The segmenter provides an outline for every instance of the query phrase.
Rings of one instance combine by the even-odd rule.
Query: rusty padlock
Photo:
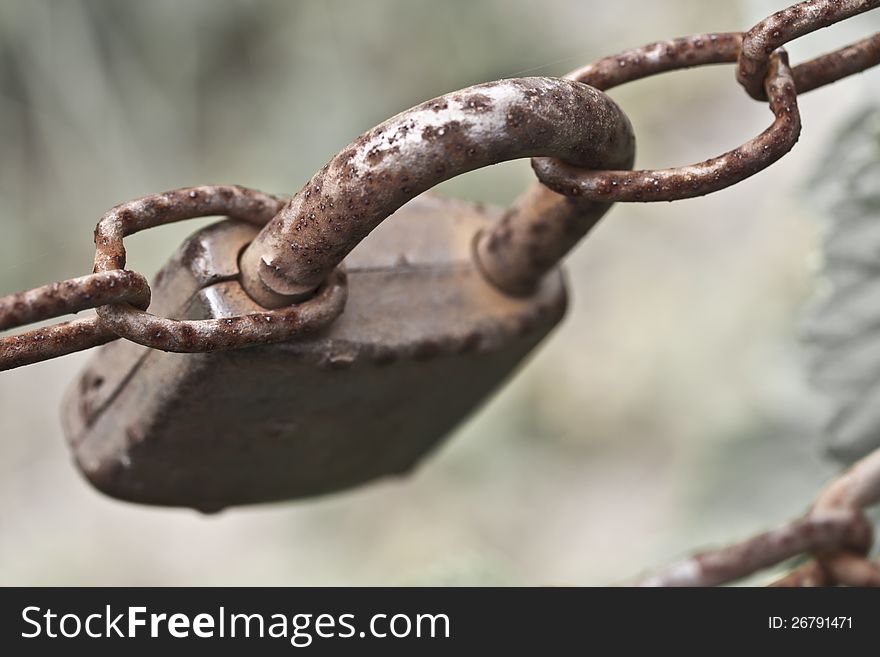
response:
[[[478,85],[423,103],[364,134],[322,168],[263,229],[229,218],[197,232],[185,242],[161,272],[154,287],[152,312],[173,318],[220,319],[303,303],[345,257],[348,285],[347,306],[330,326],[312,335],[275,344],[209,353],[166,353],[124,340],[107,345],[92,359],[65,400],[64,426],[79,467],[97,488],[114,497],[143,503],[192,507],[209,513],[230,506],[323,494],[407,471],[496,388],[562,318],[567,298],[557,262],[609,207],[562,196],[536,184],[509,211],[419,194],[443,180],[486,165],[519,157],[550,156],[581,168],[629,169],[635,146],[629,121],[609,97],[584,84],[556,78],[523,78]]]

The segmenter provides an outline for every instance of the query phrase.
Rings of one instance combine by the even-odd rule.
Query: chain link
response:
[[[880,565],[866,557],[872,541],[872,529],[863,511],[880,502],[880,448],[849,468],[823,490],[806,516],[777,528],[728,547],[695,555],[642,579],[638,584],[644,586],[712,586],[737,580],[801,554],[812,554],[816,557],[775,582],[771,586],[828,586],[841,584],[851,586],[880,586]]]
[[[760,22],[744,34],[737,66],[737,79],[751,96],[758,100],[767,100],[763,83],[769,66],[769,56],[778,48],[794,39],[880,6],[880,0],[807,0],[780,11]],[[802,65],[800,73],[804,82],[798,86],[798,92],[802,93],[877,64],[880,56],[880,34]]]
[[[208,320],[178,320],[157,317],[128,303],[108,303],[97,308],[98,317],[103,325],[119,336],[146,346],[167,351],[190,353],[215,351],[290,340],[304,333],[318,329],[331,323],[344,309],[347,291],[345,274],[339,269],[325,281],[318,293],[304,303],[262,313]],[[96,253],[95,272],[116,272],[125,266],[126,257],[123,238],[136,232],[161,225],[202,216],[223,215],[260,226],[266,224],[282,207],[284,199],[239,186],[218,186],[185,188],[139,199],[114,207],[102,217],[95,230]]]
[[[286,304],[298,295],[309,294],[366,235],[409,200],[437,184],[465,172],[507,160],[549,154],[588,168],[628,168],[633,164],[635,145],[631,124],[617,104],[599,90],[574,81],[557,78],[535,77],[506,79],[473,86],[428,101],[392,117],[353,141],[315,174],[242,253],[243,286],[251,297],[268,308]],[[584,235],[577,227],[592,224],[611,206],[606,202],[587,208],[556,196],[556,210],[542,212],[543,237],[553,238],[529,242],[528,258],[544,265],[529,272],[538,280]],[[506,237],[507,220],[500,222],[501,235],[488,240],[490,248],[479,252],[478,263],[496,285],[508,277],[494,265],[504,243],[520,246]]]
[[[54,283],[38,288],[0,298],[0,331],[113,303],[126,303],[135,308],[146,309],[150,302],[150,288],[145,278],[136,272],[121,270],[112,270]],[[113,340],[119,337],[95,318],[72,321],[7,337],[0,338],[0,371],[26,365],[97,346]]]
[[[259,226],[264,225],[284,203],[284,199],[242,187],[217,185],[186,188],[149,196],[116,206],[103,216],[95,230],[95,273],[0,298],[0,331],[95,307],[99,316],[66,322],[0,339],[0,372],[104,344],[122,337],[156,349],[181,352],[206,352],[288,340],[330,324],[343,310],[347,294],[346,277],[342,270],[334,271],[315,296],[301,304],[263,313],[209,320],[178,320],[161,318],[146,312],[150,302],[150,287],[141,274],[124,269],[126,258],[123,237],[145,229],[200,216],[224,215]]]
[[[773,55],[767,77],[764,82],[775,119],[772,125],[757,137],[729,152],[694,165],[668,169],[632,171],[585,171],[557,159],[537,158],[532,160],[533,168],[540,181],[557,193],[597,201],[641,201],[672,201],[704,195],[718,191],[741,181],[764,169],[787,153],[797,142],[801,126],[794,81],[785,50],[779,49]],[[680,68],[736,61],[738,34],[705,34],[650,45],[607,58],[573,73],[569,77],[604,90],[625,82]]]

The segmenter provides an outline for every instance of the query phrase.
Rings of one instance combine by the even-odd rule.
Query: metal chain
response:
[[[763,82],[769,66],[769,56],[773,51],[794,39],[880,6],[880,0],[808,0],[779,11],[756,25],[743,35],[742,47],[737,66],[737,79],[754,99],[765,100]],[[802,93],[877,64],[880,59],[880,34],[795,68],[795,78],[798,82],[798,92]]]
[[[410,199],[439,183],[464,172],[511,159],[543,155],[558,157],[577,165],[592,168],[629,168],[633,163],[635,144],[631,124],[621,109],[607,95],[587,85],[560,78],[533,77],[508,79],[477,85],[430,100],[389,119],[359,137],[334,157],[290,200],[241,254],[243,288],[259,303],[268,307],[284,305],[303,294],[308,295],[369,232]],[[579,223],[593,224],[611,206],[606,201],[586,209],[557,198],[563,212],[542,212],[541,222],[554,239],[544,243],[555,249],[550,257],[541,257],[547,268],[534,273],[540,277],[585,234],[571,229]],[[479,266],[491,270],[495,252],[490,250],[488,259],[479,257]]]
[[[145,311],[150,301],[150,288],[142,275],[124,269],[126,258],[123,237],[151,227],[202,216],[224,215],[260,226],[269,221],[285,200],[243,187],[217,185],[187,188],[141,198],[116,206],[103,216],[95,230],[95,273],[0,298],[0,331],[96,307],[99,316],[59,324],[0,339],[0,372],[97,346],[122,337],[161,350],[183,352],[204,352],[284,341],[328,325],[342,312],[348,294],[343,270],[334,271],[316,295],[305,303],[276,310],[236,317],[196,321],[159,318]]]
[[[98,318],[102,324],[119,336],[146,346],[167,351],[193,353],[235,348],[289,340],[303,333],[329,325],[343,311],[347,293],[345,273],[338,269],[323,284],[317,294],[304,303],[265,312],[219,319],[199,320],[177,320],[157,317],[128,303],[111,303],[97,307]],[[94,268],[96,272],[109,272],[125,267],[124,236],[160,225],[197,217],[221,214],[260,226],[264,224],[277,213],[285,200],[240,186],[203,186],[172,191],[122,204],[112,209],[103,216],[95,230],[96,251]]]
[[[150,288],[145,278],[138,273],[119,269],[75,278],[0,298],[0,331],[80,311],[109,303],[128,303],[137,308],[146,309],[150,301]],[[96,317],[71,321],[9,337],[0,338],[0,370],[11,369],[101,345],[119,337],[106,327]]]
[[[727,153],[690,166],[656,170],[626,171],[584,171],[556,159],[544,158],[533,159],[533,167],[540,181],[557,193],[600,201],[672,201],[699,196],[718,191],[750,177],[784,156],[797,142],[801,126],[795,84],[786,53],[780,49],[773,54],[764,84],[775,119],[772,125],[757,137]],[[741,35],[728,33],[699,35],[651,45],[604,59],[573,73],[569,77],[603,90],[659,72],[703,65],[736,61]],[[608,69],[616,66],[618,74],[610,74]]]
[[[462,139],[461,131],[470,126],[481,127],[482,141],[503,140],[511,124],[530,127],[524,134],[540,133],[548,127],[532,113],[544,99],[538,97],[508,113],[508,124],[460,120],[466,105],[453,106],[454,94],[430,101],[385,123],[354,141],[318,173],[269,224],[242,258],[257,280],[244,279],[245,290],[261,303],[284,304],[313,289],[370,229],[390,213],[418,187],[403,178],[409,173],[387,165],[384,158],[397,147],[397,161],[406,163],[419,176],[433,174],[433,184],[461,172],[506,158],[485,158],[480,139]],[[540,224],[534,214],[517,207],[477,242],[479,266],[497,286],[511,293],[527,293],[595,223],[613,201],[672,201],[717,191],[749,177],[782,157],[796,143],[800,127],[795,94],[829,83],[880,62],[880,34],[790,70],[781,48],[764,53],[770,75],[761,78],[775,116],[774,124],[758,138],[722,156],[688,167],[654,171],[613,170],[572,157],[532,161],[541,182],[571,201],[560,211],[562,199],[544,196],[526,199],[532,210],[540,210]],[[644,47],[602,60],[568,76],[600,89],[668,70],[713,63],[739,62],[744,43],[758,42],[768,25],[770,38],[784,41],[871,8],[870,3],[847,0],[809,0],[768,18],[746,33],[700,35]],[[398,118],[429,107],[462,110],[449,116],[445,124],[435,124],[425,119],[401,126]],[[334,210],[309,201],[324,198],[328,186],[333,192]],[[401,129],[421,130],[425,138],[415,146]],[[445,151],[452,160],[452,165],[431,155]],[[380,203],[374,204],[369,192],[375,187]],[[381,136],[400,139],[382,144]],[[469,109],[492,108],[484,102]]]
[[[804,517],[731,546],[691,556],[637,582],[640,586],[712,586],[737,580],[801,554],[812,554],[816,557],[775,582],[771,586],[880,586],[880,563],[870,560],[865,556],[871,546],[872,532],[864,510],[880,502],[880,448],[851,466],[823,490],[810,510]]]
[[[0,370],[7,370],[96,346],[122,337],[156,349],[189,352],[211,351],[286,340],[329,324],[343,311],[346,298],[345,274],[336,265],[371,229],[407,200],[451,175],[506,159],[529,156],[542,187],[528,193],[519,206],[539,209],[545,223],[535,231],[535,215],[513,209],[496,227],[479,236],[476,252],[487,275],[505,290],[523,292],[558,261],[614,202],[677,200],[716,192],[757,173],[785,155],[796,143],[800,130],[797,96],[880,63],[880,33],[790,69],[782,46],[796,38],[879,6],[880,0],[808,0],[773,14],[746,32],[697,35],[652,44],[601,59],[560,79],[532,78],[491,83],[436,99],[400,115],[362,137],[327,165],[290,201],[237,186],[203,186],[167,192],[118,205],[103,216],[95,231],[95,273],[0,298],[0,331],[93,308],[98,315],[0,338]],[[802,553],[815,558],[774,584],[782,586],[833,585],[880,585],[880,564],[866,559],[872,532],[863,510],[880,501],[880,449],[853,466],[826,488],[805,517],[728,548],[696,555],[640,581],[646,585],[712,585],[738,579]],[[737,149],[694,165],[662,170],[630,171],[633,147],[628,119],[599,91],[666,71],[720,63],[736,63],[736,78],[752,98],[768,101],[775,120],[767,130]],[[245,255],[255,261],[259,280],[241,281],[257,300],[278,309],[241,317],[196,321],[165,319],[149,314],[150,288],[142,275],[125,269],[124,236],[162,224],[208,215],[223,215],[267,227]],[[418,161],[434,170],[360,178],[352,172],[356,158],[373,166],[390,155],[406,165],[406,132],[417,129],[433,151]],[[348,189],[360,188],[363,207],[342,230],[321,192],[330,172],[343,180],[348,170]],[[503,124],[485,144],[485,132],[451,135],[419,121],[419,113],[457,112]],[[491,113],[491,95],[506,98],[502,114]],[[384,131],[394,121],[401,143],[390,142]],[[317,292],[301,304],[289,303],[317,287]],[[544,127],[544,131],[525,130],[533,121]],[[291,239],[298,232],[307,239]]]
[[[516,112],[524,112],[522,105],[507,109],[505,141],[488,148],[477,139],[459,154],[439,130],[435,170],[423,180],[376,178],[376,194],[392,193],[387,202],[375,204],[368,220],[361,220],[338,236],[340,226],[329,227],[334,215],[318,199],[331,162],[291,201],[234,186],[208,186],[167,192],[119,205],[102,218],[96,230],[95,274],[0,298],[0,330],[97,307],[98,317],[76,320],[0,339],[0,371],[96,346],[120,337],[167,351],[209,351],[279,341],[327,324],[341,312],[345,301],[344,274],[331,272],[360,239],[399,205],[445,177],[490,163],[543,150],[557,157],[535,157],[532,164],[540,181],[549,188],[580,203],[573,206],[539,194],[529,202],[542,208],[547,221],[540,231],[511,215],[480,237],[477,247],[483,269],[499,286],[514,292],[525,291],[561,258],[615,201],[672,201],[715,192],[757,173],[789,152],[801,131],[796,96],[880,63],[880,34],[790,69],[781,46],[795,38],[880,5],[880,0],[808,0],[773,14],[747,32],[698,35],[653,44],[604,58],[566,77],[602,90],[662,72],[702,65],[737,62],[737,78],[753,98],[768,98],[776,120],[761,135],[733,151],[692,166],[657,170],[597,170],[603,163],[628,165],[632,146],[618,129],[629,126],[624,116],[600,118],[615,109],[596,96],[575,94],[566,106],[569,127],[562,140],[538,142],[517,129]],[[122,237],[147,227],[215,213],[261,225],[270,224],[247,254],[260,260],[260,282],[242,281],[253,296],[269,307],[287,305],[285,309],[229,320],[179,321],[159,318],[145,312],[150,289],[141,275],[126,270]],[[491,83],[508,90],[518,86],[534,116],[552,114],[553,105],[534,105],[530,100],[541,93],[520,80]],[[489,109],[475,92],[462,108],[477,116]],[[310,291],[323,282],[320,293],[304,304],[290,305],[291,295]],[[416,108],[434,112],[448,109],[450,98],[444,97]],[[283,238],[301,232],[314,233],[305,248],[290,249],[304,242]],[[349,149],[339,156],[338,168],[349,167],[355,152]],[[368,161],[387,154],[373,149],[363,154]],[[591,118],[593,127],[585,132],[578,125]],[[561,88],[556,82],[551,94],[557,98]],[[457,155],[463,162],[446,168]],[[369,133],[354,144],[365,146]],[[570,231],[574,218],[582,228]],[[349,176],[360,187],[365,181]],[[578,120],[577,110],[589,115]],[[264,285],[274,277],[275,286]]]

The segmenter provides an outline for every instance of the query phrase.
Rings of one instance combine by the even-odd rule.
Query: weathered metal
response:
[[[376,190],[389,212],[420,188],[461,171],[513,155],[503,151],[519,147],[504,142],[494,154],[495,137],[505,141],[505,129],[527,140],[537,134],[547,137],[539,122],[547,118],[526,108],[525,114],[517,109],[503,119],[507,125],[491,138],[485,152],[479,152],[486,134],[476,131],[474,146],[461,140],[469,135],[460,122],[450,130],[426,120],[421,133],[412,131],[396,117],[387,123],[399,131],[386,134],[381,126],[363,137],[375,140],[370,149],[357,142],[342,155],[358,154],[368,165],[361,180],[363,195],[350,198],[332,214],[329,202],[318,202],[314,217],[323,227],[314,228],[311,211],[323,195],[317,190],[309,206],[312,191],[307,187],[285,212],[294,233],[311,225],[309,240],[288,243],[301,258],[283,252],[283,240],[259,253],[257,247],[248,249],[244,269],[245,288],[265,305],[282,306],[311,293],[332,267],[384,213],[369,208]],[[719,189],[766,166],[794,143],[799,123],[789,82],[781,78],[776,102],[789,117],[777,117],[774,127],[743,148],[692,167],[651,172],[585,171],[546,159],[533,162],[541,177],[564,195],[537,186],[529,190],[492,230],[480,238],[474,249],[482,271],[498,287],[514,294],[526,294],[604,214],[612,201],[675,200]],[[754,97],[765,98],[765,79],[774,49],[796,37],[880,5],[880,0],[810,0],[778,12],[745,33],[724,33],[692,36],[654,44],[605,58],[568,76],[603,89],[659,72],[697,65],[738,61],[738,77]],[[158,348],[186,348],[192,326],[165,323],[117,306],[100,311],[105,319],[83,319],[0,339],[0,369],[7,369],[101,344],[115,338],[108,325]],[[233,187],[204,187],[205,198],[143,200],[137,211],[146,223],[174,221],[174,205],[207,214],[212,204],[219,213],[231,201],[244,221],[267,222],[283,202],[275,197],[250,198]],[[880,33],[797,66],[790,72],[795,92],[803,93],[880,63]],[[137,231],[145,226],[123,214],[106,218],[114,246],[98,244],[97,270],[109,270],[125,260],[120,236],[113,236],[114,223]],[[279,253],[299,261],[300,270],[309,270],[307,284],[289,282],[304,273],[276,271],[265,265]],[[349,168],[354,161],[335,159],[311,181],[323,184],[332,164],[340,176],[355,179],[362,172]],[[488,109],[481,99],[472,99],[452,109],[471,118]],[[420,159],[418,148],[404,147],[415,159],[401,158],[400,145],[420,140],[436,144]],[[385,159],[403,165],[398,179],[379,166],[371,177],[372,166]],[[446,96],[419,108],[450,114]],[[260,342],[264,334],[253,325],[250,338],[233,341],[230,347]],[[192,349],[212,349],[219,345],[216,334],[191,344]],[[567,161],[583,167],[600,166],[577,152]],[[399,197],[382,193],[382,184],[398,185]],[[160,323],[159,337],[144,330],[147,321]],[[414,162],[427,166],[410,179]],[[574,145],[580,137],[562,122]],[[10,310],[0,298],[0,321]],[[566,118],[569,123],[584,118],[575,111]],[[614,154],[600,149],[593,154],[599,159]],[[263,283],[272,278],[279,293]],[[492,125],[480,119],[476,127]],[[507,81],[488,85],[503,88]],[[616,154],[625,159],[625,147]]]
[[[96,251],[93,271],[98,272],[124,268],[127,261],[123,238],[143,230],[196,217],[223,215],[259,226],[265,225],[283,205],[285,199],[236,185],[206,185],[179,189],[135,199],[115,206],[102,216],[96,227],[94,236]]]
[[[555,267],[562,258],[602,217],[611,205],[607,204],[560,195],[539,183],[534,183],[495,224],[482,231],[475,243],[475,258],[485,276],[498,288],[513,295],[529,295],[545,275]]]
[[[0,298],[0,331],[97,307],[109,303],[129,303],[135,308],[146,309],[150,302],[150,289],[146,280],[139,273],[123,270],[112,270],[88,275],[51,284]],[[116,334],[100,324],[96,318],[86,318],[33,330],[12,336],[0,337],[0,371],[6,370],[100,345],[117,338]]]
[[[10,370],[105,344],[120,338],[116,334],[103,326],[97,317],[89,317],[51,325],[44,328],[35,329],[12,336],[0,338],[0,371]]]
[[[125,302],[147,308],[150,300],[150,288],[145,278],[136,272],[117,269],[112,271],[96,273],[51,284],[0,298],[0,330],[6,330],[11,328],[93,308],[97,305]]]
[[[121,340],[101,349],[87,367],[65,401],[64,426],[80,467],[94,485],[111,496],[144,503],[191,506],[208,512],[228,506],[328,493],[380,477],[405,473],[504,380],[564,315],[565,293],[560,274],[547,275],[533,295],[523,299],[506,295],[487,282],[474,263],[472,249],[475,234],[499,218],[499,210],[427,196],[409,203],[371,234],[346,260],[351,295],[344,313],[322,332],[279,344],[208,354],[170,354]],[[260,310],[234,278],[235,254],[256,235],[255,227],[227,220],[196,233],[178,252],[155,285],[156,311],[169,316],[219,320]]]
[[[627,168],[632,162],[634,145],[630,123],[614,102],[597,90],[574,81],[552,78],[519,78],[478,85],[433,99],[395,116],[361,136],[331,160],[279,211],[242,255],[243,285],[252,297],[266,307],[277,307],[312,292],[347,254],[384,219],[409,200],[442,181],[471,170],[510,159],[546,154],[586,168]],[[608,207],[592,205],[589,211],[601,214]]]
[[[607,90],[626,83],[666,72],[713,64],[735,63],[739,54],[743,33],[729,32],[693,35],[656,42],[608,56],[570,72],[566,77],[588,84],[602,90]]]
[[[778,160],[794,146],[799,136],[801,126],[796,91],[785,53],[780,50],[771,58],[771,67],[765,83],[775,119],[770,127],[754,139],[724,154],[693,165],[667,169],[628,171],[584,171],[553,158],[533,158],[533,167],[540,181],[555,191],[596,201],[652,202],[677,200],[699,196],[718,191],[746,179]],[[632,51],[573,73],[578,80],[607,87],[657,72],[709,63],[717,63],[733,55],[731,48],[735,41],[728,35],[710,35],[673,40],[664,44],[655,44],[642,51]],[[615,75],[608,70],[616,65],[623,71]],[[641,65],[642,60],[651,63],[645,66]]]
[[[880,563],[871,560],[866,556],[872,544],[872,527],[866,516],[866,510],[880,503],[880,448],[866,456],[832,481],[818,496],[812,507],[804,517],[727,547],[693,555],[642,579],[639,583],[644,586],[711,586],[736,580],[804,553],[811,554],[816,557],[775,582],[771,586],[825,586],[829,585],[880,586]]]
[[[494,390],[563,316],[566,295],[556,264],[616,201],[677,200],[717,191],[758,172],[791,150],[800,132],[797,95],[880,63],[880,33],[790,69],[782,45],[795,38],[880,5],[880,0],[809,0],[772,15],[746,33],[704,34],[657,43],[604,58],[563,78],[522,78],[489,83],[442,96],[398,115],[365,134],[329,162],[290,201],[236,186],[206,186],[159,194],[117,206],[103,217],[95,232],[95,274],[0,298],[0,330],[94,307],[98,315],[0,339],[0,370],[15,367],[115,340],[96,356],[66,399],[64,425],[81,469],[100,490],[127,500],[216,511],[227,506],[322,494],[410,470],[442,437]],[[768,100],[776,120],[761,136],[720,157],[677,169],[631,171],[635,141],[626,115],[600,90],[660,72],[700,65],[737,62],[737,78],[753,98]],[[866,558],[872,533],[864,509],[880,501],[880,450],[863,460],[828,487],[805,517],[736,545],[689,558],[644,581],[652,585],[704,585],[725,582],[807,551],[816,558],[776,583],[780,585],[880,585],[880,565]],[[404,204],[442,180],[479,167],[517,157],[531,157],[539,180],[508,212],[426,197]],[[125,270],[124,236],[160,224],[215,213],[233,218],[198,232],[180,249],[156,281],[157,301],[146,313],[151,291],[141,275]],[[348,254],[352,295],[345,310],[348,278],[338,266]]]
[[[187,320],[163,318],[124,303],[107,303],[96,310],[103,325],[116,334],[137,343],[166,351],[187,352],[206,352],[288,340],[328,324],[342,312],[346,300],[345,274],[338,270],[324,281],[320,290],[306,302],[270,311],[257,308],[244,315],[215,319]],[[135,200],[117,206],[106,213],[96,227],[95,236],[96,247],[95,268],[97,272],[110,271],[125,266],[124,236],[155,226],[201,216],[223,214],[257,225],[263,225],[279,209],[282,199],[238,186],[204,186],[176,190]],[[238,255],[238,251],[226,255],[233,265]],[[229,265],[229,277],[237,274],[237,267]],[[195,262],[199,254],[194,253],[190,255]]]
[[[876,34],[848,46],[801,64],[794,67],[792,71],[798,93],[802,94],[827,85],[854,74],[880,64],[880,34]]]
[[[807,0],[782,10],[761,21],[744,34],[736,74],[738,80],[750,95],[757,100],[766,100],[768,96],[764,83],[770,64],[770,55],[777,49],[792,40],[856,15],[880,6],[880,0]],[[878,63],[877,49],[880,38],[880,34],[811,61],[800,71],[806,81],[797,91],[805,91],[836,80]]]
[[[872,530],[871,526],[862,514],[849,511],[832,511],[825,513],[805,516],[774,529],[721,549],[693,555],[639,581],[637,585],[656,587],[713,586],[739,579],[801,554],[839,549],[851,549],[863,553],[870,547]]]
[[[611,202],[675,200],[709,193],[734,184],[768,166],[790,150],[798,138],[800,126],[795,94],[787,68],[782,64],[770,83],[775,90],[771,108],[777,116],[772,127],[754,140],[724,155],[693,166],[660,170],[589,170],[552,158],[534,158],[531,163],[543,185],[534,185],[518,200],[497,225],[484,232],[478,241],[476,251],[483,270],[495,284],[511,293],[527,293],[601,218]],[[668,71],[702,65],[736,62],[741,41],[741,33],[720,33],[691,36],[652,44],[605,58],[571,73],[567,77],[604,91],[624,83]]]

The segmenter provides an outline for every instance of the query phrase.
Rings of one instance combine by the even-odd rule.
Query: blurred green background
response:
[[[118,503],[95,493],[73,470],[58,420],[59,397],[87,356],[80,354],[0,375],[0,584],[184,585],[189,584],[605,584],[621,582],[697,548],[741,537],[801,512],[836,465],[823,457],[819,435],[827,405],[806,383],[804,354],[797,340],[798,324],[815,286],[819,219],[802,200],[804,182],[842,121],[878,98],[880,72],[872,71],[802,97],[803,134],[793,153],[757,177],[710,197],[667,204],[618,206],[568,260],[572,297],[568,318],[517,377],[412,477],[322,499],[231,511],[212,517]],[[106,208],[133,197],[191,184],[236,183],[292,194],[328,159],[364,130],[415,103],[464,86],[503,77],[560,74],[618,50],[689,33],[742,30],[787,4],[784,0],[446,1],[123,1],[61,2],[0,0],[0,295],[91,271],[93,227]],[[728,65],[660,76],[612,91],[636,128],[639,168],[692,163],[736,146],[770,125],[770,112],[741,92]],[[526,162],[514,162],[464,176],[437,188],[443,194],[506,205],[534,179]],[[131,267],[152,275],[198,221],[142,233],[128,241]],[[862,16],[791,44],[792,61],[799,62],[880,29],[880,16]]]

